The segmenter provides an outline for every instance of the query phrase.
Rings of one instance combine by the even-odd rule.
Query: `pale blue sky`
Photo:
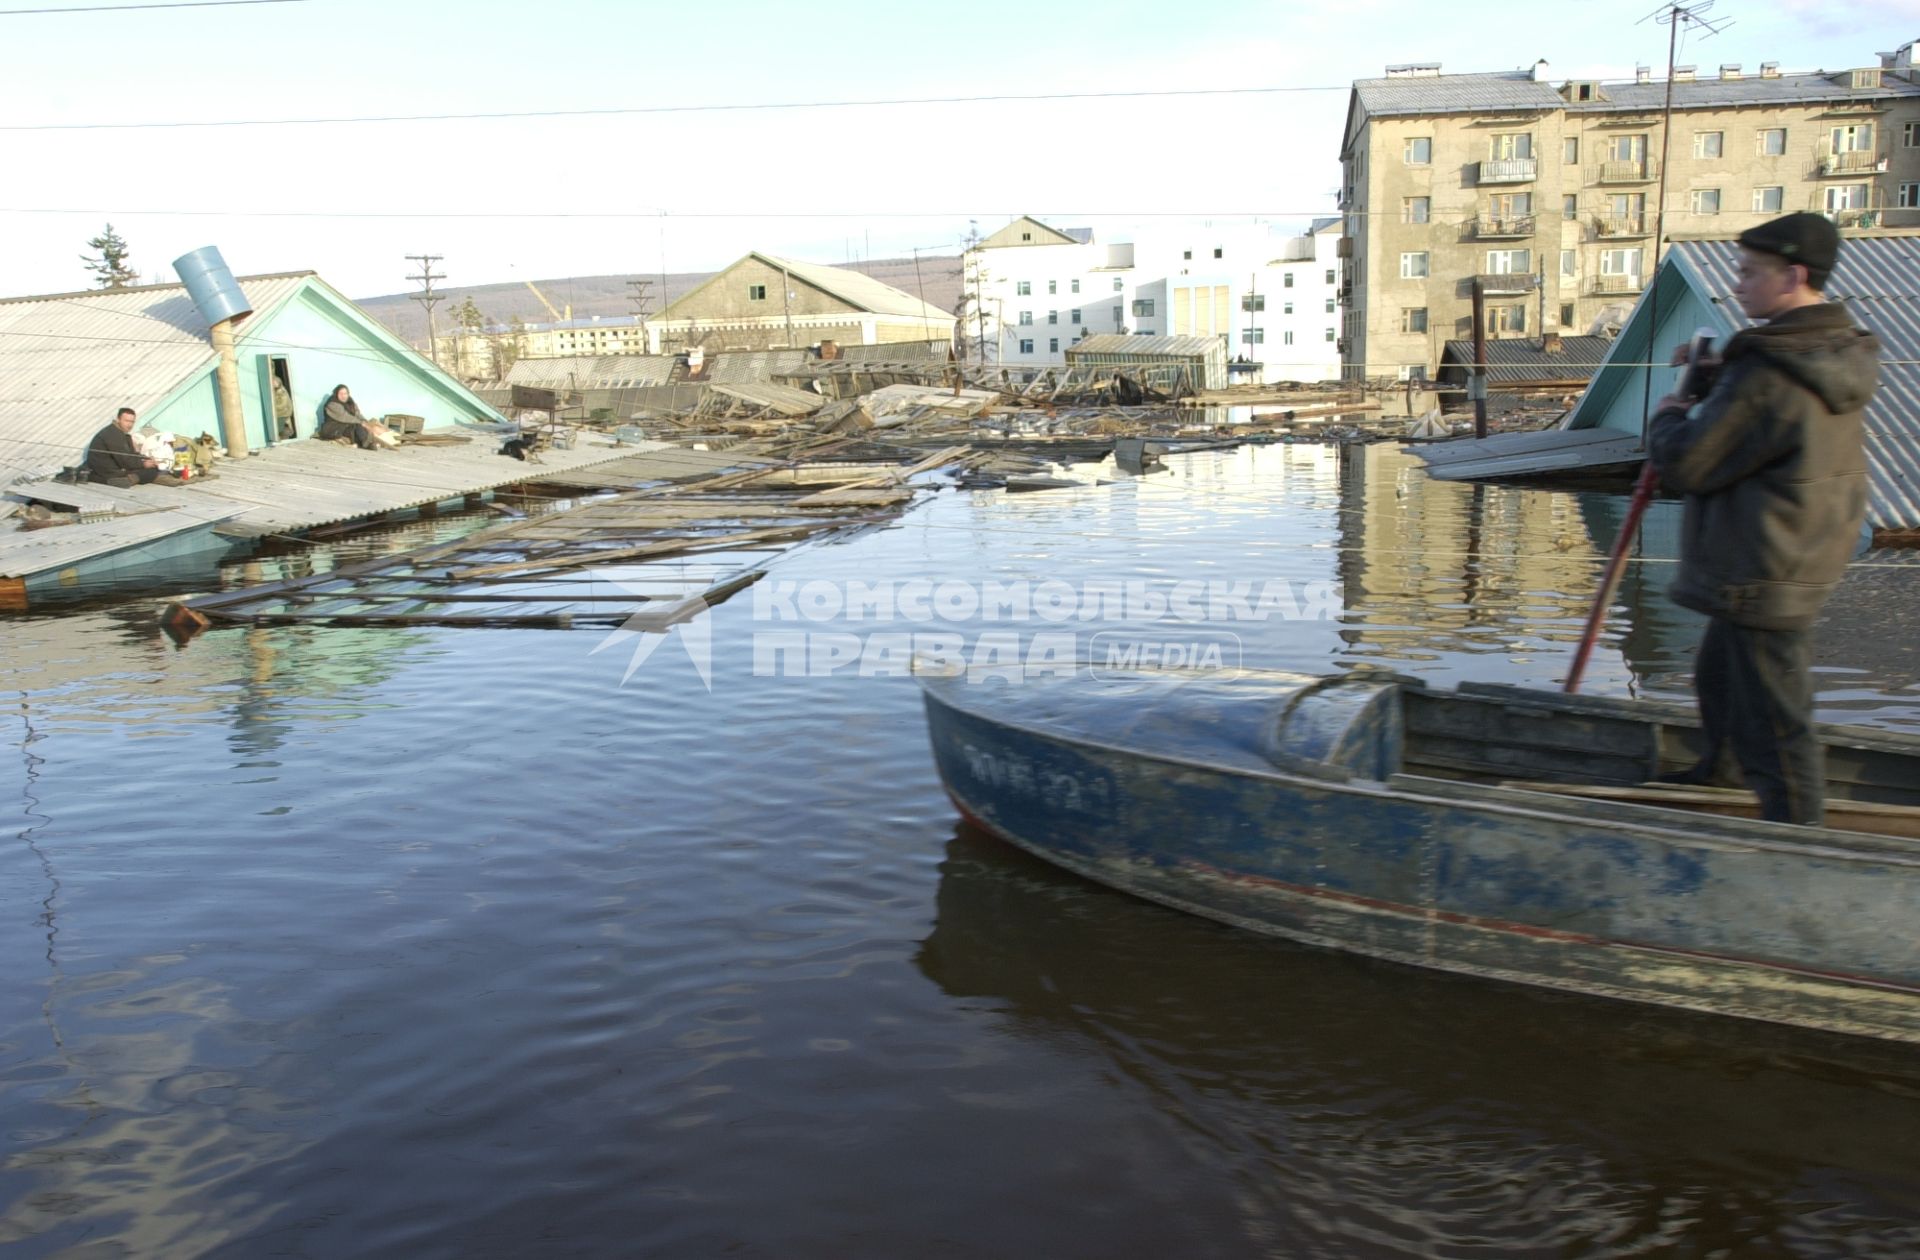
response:
[[[1651,2],[1433,3],[1429,0],[1338,0],[1334,3],[880,4],[621,3],[610,0],[310,0],[225,8],[0,16],[0,46],[10,71],[0,82],[0,295],[85,287],[77,256],[104,220],[116,223],[149,277],[171,279],[170,258],[212,242],[240,273],[311,267],[356,296],[407,288],[405,253],[443,253],[450,284],[661,269],[714,268],[753,248],[827,261],[903,255],[915,244],[950,253],[973,217],[987,230],[1024,211],[1117,233],[1148,216],[1285,217],[1330,211],[1346,83],[1398,61],[1441,61],[1447,71],[1514,69],[1547,58],[1553,78],[1629,76],[1636,61],[1664,67],[1666,28],[1640,22]],[[1726,33],[1683,49],[1683,63],[1779,61],[1789,70],[1875,65],[1874,54],[1920,36],[1920,0],[1721,0],[1711,16],[1733,20]],[[404,114],[1270,86],[1340,89],[1256,95],[307,126],[38,131],[6,129],[45,124]],[[0,0],[0,9],[105,3],[113,0]],[[556,211],[626,217],[538,217]]]

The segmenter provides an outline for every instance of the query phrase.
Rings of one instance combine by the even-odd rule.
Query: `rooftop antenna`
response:
[[[1700,28],[1708,39],[1732,25],[1731,19],[1711,19],[1705,16],[1717,0],[1696,0],[1688,5],[1672,0],[1636,23],[1652,22],[1669,26],[1670,32],[1664,107],[1662,140],[1651,264],[1649,268],[1647,368],[1643,383],[1642,443],[1645,448],[1650,423],[1651,389],[1655,351],[1653,340],[1658,324],[1658,274],[1664,236],[1664,222],[1678,37],[1683,29]]]

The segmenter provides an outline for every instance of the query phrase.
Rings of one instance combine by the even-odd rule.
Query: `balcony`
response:
[[[1615,239],[1645,237],[1651,233],[1645,216],[1600,216],[1593,220],[1596,237],[1604,239]]]
[[[1532,293],[1537,289],[1538,277],[1530,273],[1502,273],[1498,274],[1483,274],[1477,277],[1486,296],[1500,296]]]
[[[1841,177],[1883,173],[1888,169],[1888,157],[1867,149],[1824,154],[1818,160],[1818,177]]]
[[[1531,215],[1503,217],[1479,217],[1467,224],[1469,234],[1472,239],[1486,240],[1499,239],[1519,239],[1533,236],[1535,232],[1535,218]]]
[[[1641,292],[1644,286],[1643,278],[1636,275],[1602,275],[1595,277],[1593,292],[1600,295],[1611,295],[1632,294]]]
[[[1611,160],[1600,163],[1596,181],[1601,184],[1635,184],[1652,182],[1657,176],[1654,162],[1643,160]]]
[[[1536,179],[1536,159],[1530,157],[1487,160],[1478,164],[1477,183],[1482,184],[1502,184],[1532,182]]]
[[[1353,255],[1353,238],[1344,235],[1336,241],[1336,258],[1343,259],[1350,259]]]
[[[1882,211],[1869,209],[1847,209],[1843,210],[1829,210],[1822,213],[1839,228],[1871,229],[1879,226]]]

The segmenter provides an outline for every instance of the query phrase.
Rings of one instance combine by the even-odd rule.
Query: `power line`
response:
[[[50,131],[295,126],[581,117],[607,117],[666,114],[748,112],[968,104],[1235,96],[1351,91],[1351,84],[1330,85],[1128,90],[1064,93],[993,94],[943,97],[848,99],[809,101],[633,106],[577,109],[292,118],[272,118],[0,125],[0,131]],[[280,0],[201,0],[205,3],[276,2]]]
[[[308,0],[174,0],[166,3],[143,3],[0,10],[0,16],[43,15],[74,13],[109,12],[207,7],[222,7],[240,5],[303,3]]]

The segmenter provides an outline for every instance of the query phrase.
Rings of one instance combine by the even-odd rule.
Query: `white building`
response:
[[[1260,365],[1246,375],[1265,382],[1338,379],[1337,219],[1317,221],[1304,236],[1277,235],[1269,225],[1180,225],[1122,242],[1097,242],[1088,229],[1058,229],[1024,216],[987,238],[967,254],[963,276],[970,305],[964,330],[969,339],[984,336],[985,358],[1011,366],[1063,365],[1065,348],[1091,335],[1112,333],[1151,336],[1219,336],[1227,342],[1228,357]]]

